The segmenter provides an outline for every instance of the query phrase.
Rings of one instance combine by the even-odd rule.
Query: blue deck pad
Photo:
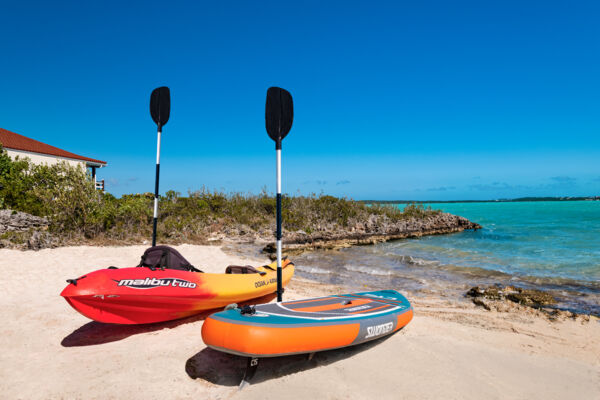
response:
[[[239,309],[233,309],[213,314],[211,318],[235,324],[280,328],[314,326],[324,325],[361,324],[361,332],[357,338],[369,338],[369,332],[362,332],[363,328],[382,325],[384,330],[389,329],[389,323],[393,324],[392,329],[396,329],[397,316],[413,309],[406,298],[396,291],[390,290],[365,292],[278,303],[265,304],[256,306],[256,313],[251,315],[247,314],[242,315]],[[332,305],[334,309],[318,311],[302,311],[309,308],[326,307]]]

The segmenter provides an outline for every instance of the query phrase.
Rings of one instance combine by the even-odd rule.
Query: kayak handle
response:
[[[88,275],[85,275],[78,278],[74,279],[67,279],[66,282],[74,285],[77,286],[77,281],[86,277]]]

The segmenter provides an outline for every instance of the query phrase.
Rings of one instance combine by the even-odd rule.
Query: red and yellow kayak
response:
[[[265,296],[277,290],[276,262],[268,265],[256,268],[234,267],[234,273],[214,274],[167,269],[131,268],[97,270],[74,280],[62,291],[61,295],[76,310],[85,316],[98,322],[125,324],[140,324],[166,321],[186,317],[206,310],[221,308],[229,304],[247,301]],[[282,262],[283,285],[288,284],[294,273],[294,265],[287,259]]]

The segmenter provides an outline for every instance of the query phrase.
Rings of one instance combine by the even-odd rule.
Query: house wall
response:
[[[5,149],[8,155],[14,160],[18,155],[20,159],[21,158],[29,158],[33,164],[44,164],[51,165],[56,164],[63,161],[67,162],[70,166],[80,166],[86,169],[86,163],[83,161],[72,159],[37,153],[34,153],[6,148]]]

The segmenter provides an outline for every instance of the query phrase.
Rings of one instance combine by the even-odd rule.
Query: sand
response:
[[[135,266],[146,246],[112,247],[79,246],[37,251],[0,250],[1,292],[0,305],[3,321],[0,331],[0,398],[7,399],[230,399],[531,399],[600,399],[600,324],[596,318],[588,322],[570,319],[554,322],[534,313],[486,311],[469,303],[432,297],[414,301],[415,317],[407,327],[388,338],[347,349],[318,353],[309,361],[304,355],[262,360],[252,385],[238,393],[237,389],[245,364],[245,360],[206,349],[200,335],[203,316],[148,326],[114,326],[92,322],[76,312],[59,296],[67,278],[74,278],[101,266]],[[176,248],[193,264],[208,272],[220,272],[229,264],[261,264],[267,260],[236,257],[224,253],[219,247],[183,245]],[[320,284],[295,277],[286,292],[287,300],[338,292],[344,289]]]

